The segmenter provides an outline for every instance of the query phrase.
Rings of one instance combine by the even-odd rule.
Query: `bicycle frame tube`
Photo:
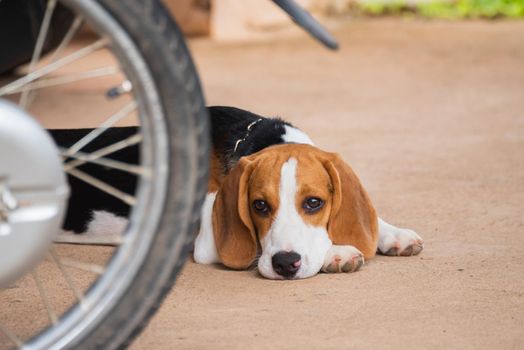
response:
[[[316,20],[304,9],[292,0],[271,0],[277,5],[285,11],[292,19],[296,24],[300,26],[316,39],[328,48],[333,50],[337,50],[339,46],[335,38]]]

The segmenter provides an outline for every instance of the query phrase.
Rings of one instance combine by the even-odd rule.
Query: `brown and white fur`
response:
[[[232,269],[246,269],[255,264],[264,277],[272,279],[294,279],[311,277],[320,272],[352,272],[358,270],[366,259],[372,258],[376,252],[387,255],[409,256],[418,254],[423,248],[423,241],[414,231],[395,227],[378,217],[369,197],[358,178],[347,163],[338,155],[317,149],[307,135],[290,124],[279,119],[264,118],[246,111],[229,107],[210,107],[214,147],[211,157],[211,172],[206,199],[202,209],[201,227],[195,242],[194,261],[203,264],[221,263]]]

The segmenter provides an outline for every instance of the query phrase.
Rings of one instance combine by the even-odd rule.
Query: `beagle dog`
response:
[[[232,269],[246,269],[255,265],[262,276],[271,279],[297,279],[311,277],[321,271],[331,273],[356,271],[377,252],[385,255],[402,256],[417,255],[423,248],[423,240],[413,230],[397,228],[378,218],[370,199],[358,178],[350,167],[339,155],[317,149],[306,134],[283,120],[263,117],[234,107],[209,107],[208,111],[211,117],[213,149],[211,156],[211,173],[208,185],[208,193],[202,209],[201,228],[195,241],[194,260],[202,264],[221,263]]]
[[[256,265],[262,276],[272,279],[295,279],[311,277],[321,271],[331,273],[356,271],[377,252],[387,255],[400,256],[417,255],[423,248],[423,241],[414,231],[395,227],[378,218],[368,195],[354,172],[337,154],[325,152],[317,148],[306,134],[285,121],[275,118],[266,118],[234,107],[208,107],[212,126],[212,146],[208,192],[202,209],[201,225],[194,247],[194,261],[204,264],[221,263],[232,269],[246,269]],[[74,233],[101,234],[112,234],[123,231],[130,208],[120,200],[102,191],[93,191],[92,186],[69,175],[71,192],[68,211],[63,229]],[[87,163],[79,166],[81,170],[127,193],[134,192],[137,180],[133,175]],[[137,127],[109,128],[84,148],[84,152],[93,152],[137,133]],[[69,148],[93,129],[70,130],[48,130],[60,147]],[[134,145],[112,153],[110,159],[138,165],[139,147]]]

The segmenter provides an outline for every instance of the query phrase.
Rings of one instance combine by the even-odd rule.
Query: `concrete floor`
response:
[[[202,266],[189,261],[172,292],[131,349],[348,349],[402,348],[407,349],[520,349],[524,347],[524,139],[524,22],[469,22],[457,23],[389,20],[365,20],[345,23],[334,32],[343,46],[339,52],[328,52],[307,37],[246,44],[220,44],[201,39],[190,42],[201,74],[208,104],[233,105],[261,114],[284,117],[308,133],[320,148],[341,153],[362,179],[381,217],[396,225],[415,229],[425,240],[425,250],[417,257],[404,258],[378,257],[370,261],[357,273],[333,275],[321,274],[306,280],[281,282],[263,279],[254,271],[230,271],[218,266]],[[39,99],[49,113],[43,119],[46,126],[83,126],[69,116],[84,113],[80,103],[93,109],[105,109],[99,83],[69,86],[68,94],[54,89]],[[0,295],[0,318],[22,335],[31,327],[47,320],[35,314],[38,305],[21,302],[25,280]],[[108,258],[110,250],[59,247],[61,255],[82,254],[89,262]],[[65,297],[59,293],[67,286],[55,285],[56,303],[66,309]],[[54,106],[52,97],[68,99],[62,107]],[[41,273],[54,281],[45,265]],[[5,308],[4,297],[13,302]],[[36,300],[35,295],[28,295],[26,300]]]
[[[515,349],[524,347],[524,155],[524,22],[476,22],[460,23],[378,20],[350,22],[335,31],[343,47],[338,53],[328,52],[306,38],[270,43],[230,45],[198,41],[192,43],[209,104],[236,105],[262,114],[283,116],[305,130],[321,148],[341,153],[363,180],[381,216],[395,224],[417,230],[425,238],[426,248],[420,256],[408,258],[377,257],[356,274],[332,275],[322,274],[308,280],[285,282],[262,280],[255,271],[239,272],[188,263],[178,283],[144,333],[136,341],[132,349],[240,349],[297,348],[318,349],[346,348],[463,349]]]

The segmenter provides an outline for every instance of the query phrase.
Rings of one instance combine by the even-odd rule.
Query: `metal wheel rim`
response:
[[[129,224],[124,236],[124,242],[118,248],[106,266],[106,271],[84,292],[83,304],[77,303],[61,316],[57,325],[52,325],[23,345],[26,349],[43,349],[62,348],[82,338],[92,330],[111,310],[128,288],[145,259],[153,240],[165,200],[169,171],[168,166],[169,152],[166,126],[163,111],[155,84],[143,58],[129,36],[117,22],[106,11],[97,1],[75,0],[59,0],[65,5],[77,13],[81,13],[84,18],[97,32],[100,36],[108,38],[111,45],[111,51],[117,58],[126,76],[133,83],[134,96],[138,103],[140,131],[143,136],[140,149],[141,164],[150,165],[154,171],[149,179],[140,176],[136,193],[137,203],[132,209],[129,218]]]

